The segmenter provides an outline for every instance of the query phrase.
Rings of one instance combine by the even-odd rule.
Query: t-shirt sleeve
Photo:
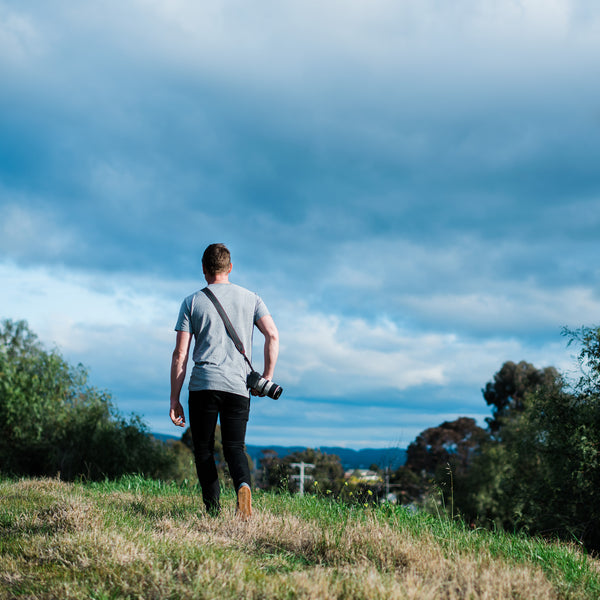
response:
[[[254,324],[263,317],[270,314],[265,304],[261,298],[256,294],[256,303],[255,307]]]
[[[184,332],[193,333],[192,327],[191,314],[191,302],[189,302],[189,298],[186,298],[183,302],[181,306],[179,314],[175,328],[175,331],[180,331]]]

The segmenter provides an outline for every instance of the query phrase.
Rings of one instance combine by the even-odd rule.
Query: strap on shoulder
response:
[[[242,355],[252,370],[254,370],[245,352],[244,346],[226,312],[214,293],[207,287],[206,287],[201,290],[211,301],[222,319],[228,333],[234,343],[236,348]]]

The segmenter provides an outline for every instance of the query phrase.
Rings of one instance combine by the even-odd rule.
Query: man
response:
[[[194,365],[189,384],[189,418],[194,448],[196,467],[206,510],[213,516],[219,514],[219,482],[214,457],[214,443],[217,418],[220,417],[223,450],[237,494],[237,513],[245,520],[252,514],[249,464],[245,452],[245,437],[250,405],[250,395],[245,381],[249,370],[244,358],[234,345],[215,306],[205,294],[199,291],[183,300],[175,329],[177,333],[175,349],[172,356],[171,377],[170,417],[175,425],[185,427],[185,416],[179,397],[185,377],[191,338],[195,339],[193,355]],[[264,364],[263,379],[272,380],[279,349],[278,330],[264,303],[258,295],[228,281],[232,266],[229,250],[222,244],[212,244],[206,248],[202,260],[203,271],[208,287],[219,300],[243,344],[247,354],[251,353],[254,324],[264,336]]]

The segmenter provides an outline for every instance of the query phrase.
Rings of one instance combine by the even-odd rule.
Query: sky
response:
[[[591,0],[373,0],[291,1],[187,0],[0,0],[0,319],[25,320],[47,348],[57,348],[70,363],[86,365],[92,385],[109,391],[122,414],[139,413],[152,432],[181,435],[169,418],[169,373],[176,318],[183,298],[204,286],[200,259],[207,244],[223,241],[232,250],[232,281],[260,294],[280,330],[281,348],[274,379],[285,389],[280,399],[253,398],[246,442],[256,445],[374,447],[406,447],[422,430],[461,416],[473,416],[482,427],[491,413],[480,391],[508,359],[573,373],[575,352],[561,333],[564,327],[596,326],[599,322],[600,140],[600,6]],[[263,351],[256,333],[254,351],[259,369]]]

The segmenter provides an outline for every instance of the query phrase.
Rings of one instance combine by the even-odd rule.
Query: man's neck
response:
[[[208,285],[209,284],[229,284],[229,273],[219,273],[213,276],[209,275],[204,275]]]

